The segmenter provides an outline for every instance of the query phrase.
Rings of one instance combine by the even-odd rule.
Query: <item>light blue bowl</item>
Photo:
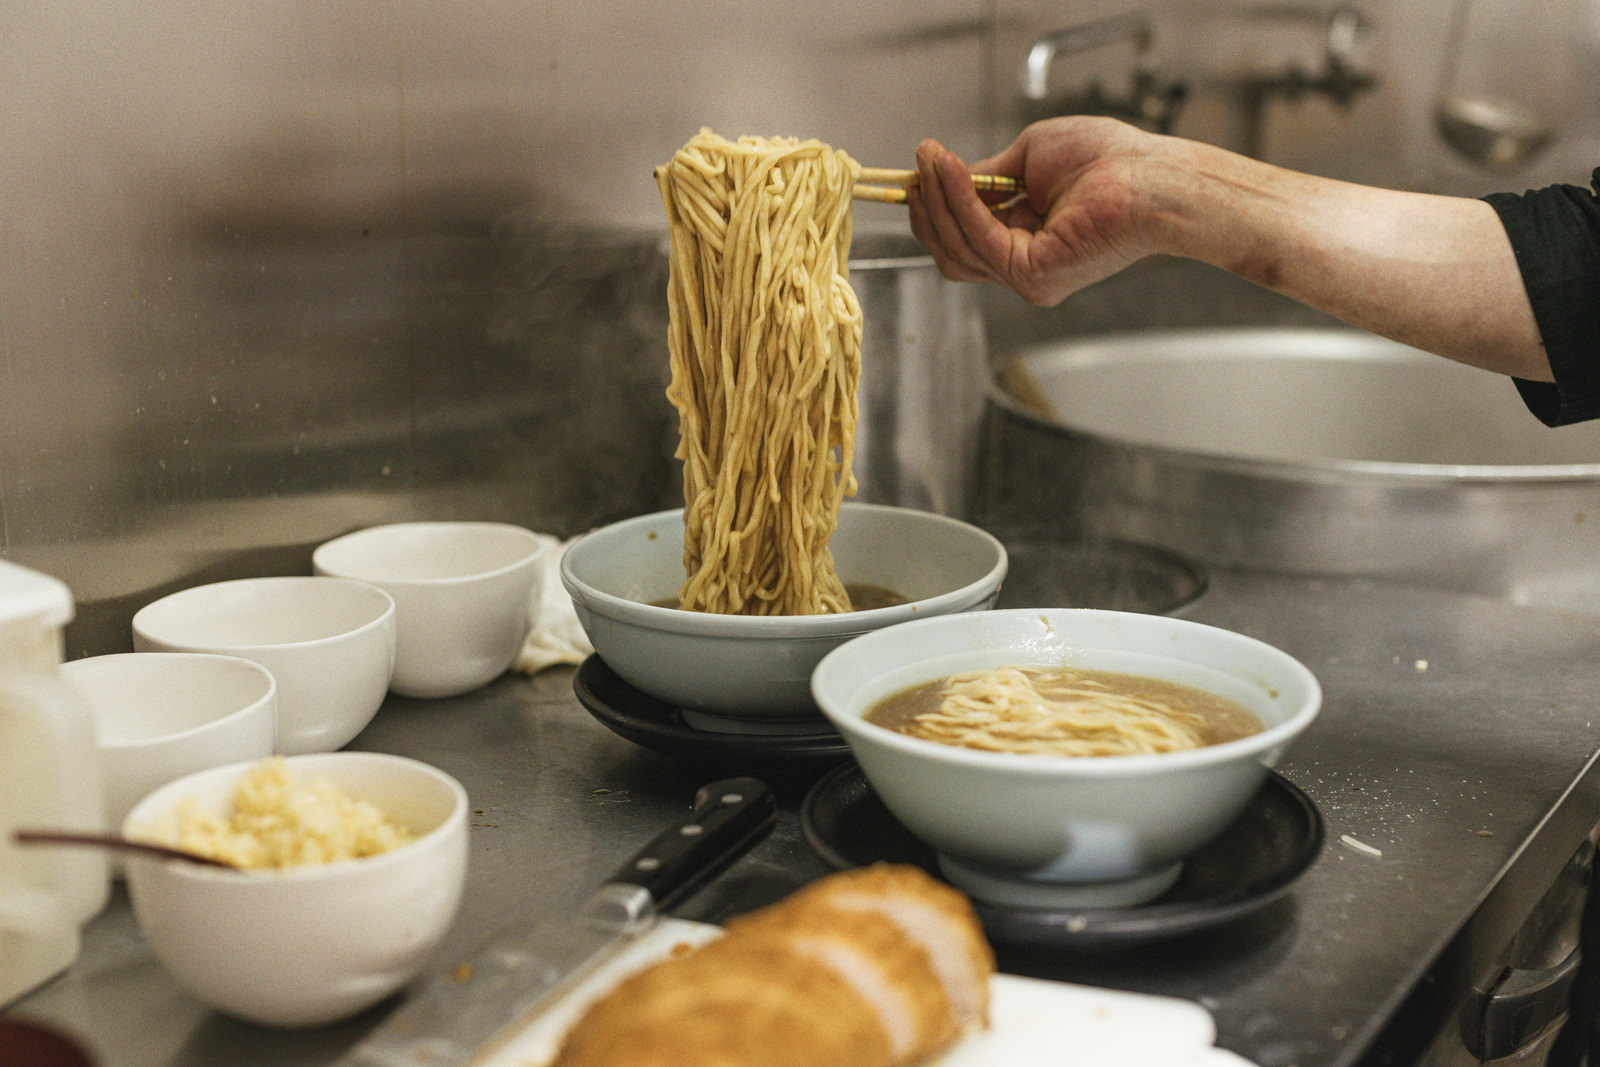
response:
[[[809,690],[812,670],[825,654],[853,637],[912,619],[988,609],[994,605],[1007,569],[1006,550],[996,538],[975,526],[949,517],[902,507],[846,503],[831,545],[837,571],[845,583],[875,583],[910,598],[910,603],[835,615],[755,617],[688,612],[658,604],[674,600],[684,579],[682,511],[673,510],[637,517],[598,529],[574,542],[563,557],[560,574],[584,629],[602,660],[620,677],[645,694],[686,710],[694,726],[740,732],[776,732],[799,725],[815,730],[820,715]]]
[[[1087,609],[1007,610],[920,620],[858,637],[824,656],[813,675],[812,690],[818,707],[843,736],[871,785],[891,813],[938,854],[946,878],[980,898],[1009,905],[1063,907],[1126,906],[1156,897],[1177,879],[1182,859],[1214,838],[1241,814],[1286,746],[1314,720],[1321,706],[1321,688],[1312,673],[1293,657],[1263,642],[1231,631],[1166,616]],[[1152,755],[1071,758],[986,752],[917,739],[862,719],[885,696],[955,672],[1010,665],[1084,667],[1152,676],[1206,688],[1240,702],[1260,717],[1265,727],[1259,734],[1199,749]]]

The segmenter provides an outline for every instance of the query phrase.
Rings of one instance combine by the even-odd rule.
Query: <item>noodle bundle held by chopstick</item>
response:
[[[860,307],[848,281],[852,188],[861,167],[847,155],[815,140],[743,137],[732,143],[704,129],[655,172],[668,218],[671,248],[669,295],[670,399],[679,415],[685,505],[684,582],[679,595],[680,608],[725,614],[796,615],[849,611],[850,603],[828,548],[842,500],[856,491],[852,470],[862,327]]]

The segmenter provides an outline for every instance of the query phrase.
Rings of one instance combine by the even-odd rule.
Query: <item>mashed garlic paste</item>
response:
[[[353,799],[327,781],[295,782],[283,756],[272,756],[255,765],[241,778],[234,795],[232,813],[223,817],[203,809],[194,797],[180,800],[173,815],[157,831],[164,843],[202,853],[248,869],[277,869],[320,864],[375,855],[409,842],[414,836],[368,801]]]

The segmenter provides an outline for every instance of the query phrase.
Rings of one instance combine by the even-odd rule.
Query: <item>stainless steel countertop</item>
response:
[[[1315,800],[1326,822],[1327,845],[1289,896],[1241,922],[1174,942],[1084,953],[1001,953],[1006,970],[1196,999],[1215,1014],[1221,1044],[1266,1067],[1325,1067],[1410,1062],[1424,1049],[1475,978],[1494,963],[1533,905],[1600,816],[1599,618],[1445,592],[1362,582],[1219,573],[1185,616],[1252,634],[1301,657],[1325,686],[1325,711],[1278,768]],[[510,676],[466,697],[434,702],[391,699],[352,747],[416,755],[461,779],[474,808],[471,870],[462,911],[438,958],[450,961],[518,911],[557,913],[571,907],[713,776],[617,738],[588,715],[572,696],[572,670],[561,667],[531,679]],[[207,1011],[179,990],[144,949],[120,886],[107,909],[87,927],[82,957],[68,972],[9,1009],[13,1014],[59,1025],[88,1044],[102,1067],[327,1064],[388,1011],[388,1004],[330,1028],[296,1033],[260,1029]],[[774,834],[679,909],[680,916],[714,921],[769,902],[826,871],[802,839],[797,810],[808,781],[775,782],[783,805]],[[1378,858],[1340,843],[1343,834],[1381,851]]]

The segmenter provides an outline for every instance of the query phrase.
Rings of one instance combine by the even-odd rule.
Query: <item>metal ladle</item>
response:
[[[1468,160],[1499,168],[1512,168],[1526,161],[1546,146],[1555,133],[1552,125],[1536,112],[1503,98],[1471,95],[1446,95],[1436,101],[1434,118],[1436,127],[1447,142]]]
[[[1499,95],[1486,92],[1463,92],[1453,85],[1461,57],[1469,11],[1473,0],[1460,0],[1455,11],[1446,63],[1434,109],[1434,125],[1446,142],[1466,159],[1495,168],[1512,168],[1528,160],[1545,147],[1554,136],[1554,125],[1535,110]]]
[[[127,838],[114,834],[60,830],[16,829],[13,834],[13,841],[18,844],[45,844],[99,847],[142,854],[170,860],[176,859],[197,864],[235,870],[240,868],[226,861],[202,854],[159,844]]]

